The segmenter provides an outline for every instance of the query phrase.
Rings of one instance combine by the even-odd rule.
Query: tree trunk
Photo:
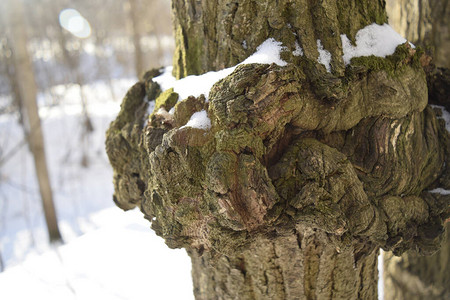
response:
[[[200,300],[209,299],[377,299],[377,284],[378,272],[376,263],[378,251],[373,249],[363,256],[357,257],[353,255],[356,249],[347,249],[339,252],[328,238],[326,233],[322,231],[304,227],[298,227],[294,233],[269,239],[265,238],[255,242],[246,250],[233,256],[223,256],[216,260],[208,255],[199,256],[197,252],[189,251],[192,261],[195,298]]]
[[[57,242],[62,240],[58,227],[56,214],[54,206],[52,192],[47,166],[45,154],[44,142],[38,110],[37,101],[37,88],[33,74],[33,70],[31,60],[27,51],[27,36],[25,28],[25,18],[22,1],[10,1],[10,20],[12,35],[17,80],[23,101],[29,127],[28,129],[29,135],[28,139],[34,160],[36,175],[39,184],[39,188],[49,236],[51,242]]]
[[[389,18],[389,22],[394,28],[398,32],[412,42],[418,45],[423,46],[430,51],[435,64],[440,67],[450,68],[450,32],[448,22],[450,15],[450,2],[446,0],[387,0],[387,10]]]
[[[428,49],[433,55],[433,63],[442,68],[434,70],[428,68],[427,79],[428,83],[429,103],[444,106],[448,112],[450,108],[450,68],[449,51],[450,47],[449,28],[450,7],[448,1],[425,1],[409,0],[397,1],[387,0],[387,8],[390,24],[399,32],[415,43]],[[398,258],[389,252],[384,252],[384,288],[386,300],[450,299],[450,278],[447,273],[450,268],[450,252],[449,223],[446,227],[446,238],[440,250],[431,256],[423,257],[411,251],[407,252]],[[449,181],[444,176],[442,181]]]
[[[135,61],[135,69],[138,80],[143,75],[145,70],[144,63],[144,57],[142,49],[141,44],[142,31],[139,19],[139,4],[137,0],[129,0],[130,10],[130,18],[132,26],[133,40]]]
[[[285,47],[281,55],[287,66],[256,64],[239,65],[232,74],[214,84],[208,97],[190,97],[176,104],[179,95],[170,90],[161,93],[159,85],[151,79],[161,73],[153,69],[127,93],[118,116],[107,132],[106,150],[114,170],[115,203],[124,210],[139,206],[156,231],[171,248],[185,247],[192,258],[195,296],[201,299],[375,299],[377,291],[376,256],[380,247],[399,255],[412,248],[423,254],[436,251],[441,241],[443,220],[448,214],[448,196],[438,196],[427,189],[450,186],[439,178],[447,177],[449,137],[435,111],[427,105],[426,75],[421,66],[428,62],[420,51],[414,50],[406,43],[397,47],[395,53],[385,58],[373,57],[354,58],[349,66],[344,63],[341,34],[353,41],[358,30],[374,22],[382,24],[387,21],[383,1],[311,1],[307,0],[287,1],[191,1],[173,0],[177,48],[174,57],[174,75],[179,78],[232,66],[245,59],[269,38],[273,38]],[[212,127],[206,130],[184,126],[193,113],[206,110]],[[154,98],[157,106],[147,122],[145,109]],[[317,60],[325,51],[329,52],[330,64],[327,68]],[[157,113],[159,106],[169,111],[174,106],[174,115]]]
[[[342,75],[344,67],[340,34],[346,34],[349,38],[354,36],[359,29],[374,22],[382,24],[388,21],[384,8],[384,1],[379,0],[371,1],[314,1],[306,0],[286,1],[256,1],[252,0],[236,1],[227,0],[209,1],[191,1],[173,0],[172,4],[175,18],[175,31],[176,47],[174,57],[174,76],[180,78],[193,74],[202,74],[208,71],[221,69],[235,65],[254,53],[257,47],[270,37],[274,38],[285,46],[292,50],[296,50],[296,42],[302,47],[304,54],[308,59],[317,60],[318,54],[317,39],[321,40],[324,48],[331,52],[333,72]]]
[[[450,278],[447,273],[450,268],[450,224],[447,219],[446,232],[445,237],[440,250],[432,255],[423,257],[412,251],[408,251],[401,256],[397,257],[388,252],[384,252],[384,282],[385,300],[389,300],[450,299]],[[450,93],[450,69],[437,69],[430,71],[427,75],[428,83],[429,103],[442,106],[448,111],[450,107],[449,97]],[[440,179],[443,185],[448,186],[449,176],[442,176]],[[447,154],[450,149],[446,148]]]
[[[446,227],[446,240],[443,244],[440,250],[431,256],[419,256],[413,252],[408,252],[399,257],[394,256],[390,253],[385,253],[384,260],[384,266],[385,300],[424,300],[428,299],[441,300],[450,299],[450,278],[448,274],[450,267],[450,222]]]

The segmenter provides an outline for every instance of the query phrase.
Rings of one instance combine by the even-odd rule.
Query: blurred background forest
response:
[[[170,0],[105,0],[101,1],[81,0],[8,0],[0,2],[0,299],[88,299],[102,297],[106,299],[140,299],[146,294],[141,291],[148,288],[148,282],[154,279],[153,289],[156,296],[159,289],[166,289],[160,282],[175,280],[184,281],[177,290],[165,291],[166,295],[191,294],[190,262],[183,251],[170,251],[170,263],[161,260],[168,250],[162,241],[150,231],[148,223],[135,211],[126,214],[115,206],[112,200],[112,171],[104,150],[105,131],[120,109],[121,98],[146,70],[171,64],[174,45]],[[38,105],[36,113],[40,118],[50,194],[42,193],[43,183],[36,176],[40,159],[33,149],[33,140],[39,135],[36,122],[32,121],[29,102],[32,97]],[[63,239],[53,238],[57,243],[56,247],[49,243],[48,224],[42,203],[43,196],[54,203],[54,210],[45,209],[57,219],[57,224],[50,224]],[[153,277],[142,276],[136,269],[162,268],[164,262],[164,269]],[[119,262],[117,256],[130,255],[130,246],[133,250],[132,260]],[[146,255],[154,255],[153,259],[141,260]],[[175,274],[175,267],[186,270]]]

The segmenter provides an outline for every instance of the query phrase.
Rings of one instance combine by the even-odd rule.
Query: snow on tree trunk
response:
[[[169,88],[162,84],[159,70],[151,70],[125,96],[120,113],[107,132],[106,149],[114,169],[115,203],[123,209],[140,208],[158,235],[162,236],[170,248],[187,248],[193,263],[194,291],[197,299],[345,299],[375,299],[377,291],[376,256],[380,247],[399,255],[411,248],[423,254],[436,252],[441,241],[443,221],[449,213],[448,204],[450,197],[430,193],[428,189],[449,187],[448,153],[449,141],[444,122],[436,117],[436,111],[427,105],[426,57],[387,28],[383,1],[188,1],[174,0],[173,4],[176,34],[176,52],[174,56],[174,75],[179,78],[233,66],[247,60],[234,68],[196,78],[186,77],[189,86],[200,89],[214,76],[220,79],[205,96],[185,97],[179,85]],[[257,56],[245,59],[268,42],[279,56],[272,65]],[[393,46],[390,53],[379,52],[388,46]]]
[[[218,70],[235,65],[254,53],[256,48],[268,38],[272,37],[293,51],[296,47],[296,43],[302,47],[305,57],[315,61],[319,55],[317,44],[319,38],[324,48],[331,52],[333,71],[337,74],[342,75],[344,71],[344,65],[342,60],[341,33],[353,38],[359,29],[374,22],[381,24],[387,22],[384,6],[384,1],[358,1],[354,0],[344,1],[312,1],[306,0],[286,1],[251,0],[235,1],[230,0],[208,1],[191,1],[173,0],[172,4],[175,18],[175,28],[176,48],[174,58],[174,75],[178,78],[193,74],[200,74],[213,70]]]

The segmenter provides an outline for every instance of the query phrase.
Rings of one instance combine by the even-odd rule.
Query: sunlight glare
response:
[[[59,17],[59,21],[61,26],[75,36],[79,38],[88,38],[91,34],[91,27],[89,23],[77,10],[73,9],[65,9],[60,12]]]

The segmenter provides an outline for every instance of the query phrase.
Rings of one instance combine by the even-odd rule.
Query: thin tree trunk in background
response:
[[[22,1],[9,1],[10,5],[9,10],[15,63],[16,67],[16,78],[24,104],[29,130],[29,135],[28,140],[30,144],[30,148],[33,155],[37,179],[39,184],[39,188],[49,236],[51,242],[57,242],[62,240],[57,221],[52,192],[48,171],[45,153],[44,142],[40,119],[38,114],[37,95],[37,89],[34,77],[32,64],[27,49],[27,35],[25,25],[25,16]]]
[[[144,58],[142,50],[141,43],[142,32],[139,19],[139,4],[137,0],[129,0],[130,10],[130,18],[132,26],[135,63],[135,67],[136,73],[138,80],[143,75],[145,70],[144,63]]]

